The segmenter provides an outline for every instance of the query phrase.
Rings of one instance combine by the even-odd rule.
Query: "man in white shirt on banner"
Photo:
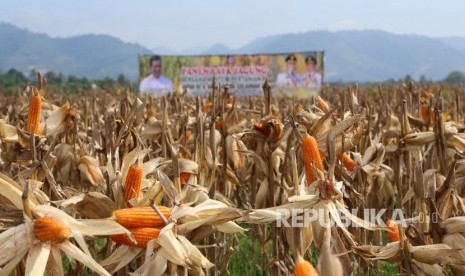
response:
[[[161,56],[155,55],[150,58],[150,65],[152,74],[143,79],[140,84],[140,93],[157,94],[172,92],[173,90],[173,86],[171,80],[161,74],[162,70],[162,65]]]
[[[300,81],[300,77],[298,73],[296,72],[295,67],[297,59],[294,55],[290,55],[285,58],[286,65],[286,71],[282,72],[277,75],[276,83],[278,86],[282,86],[291,88],[295,88],[299,85]]]
[[[313,94],[320,92],[321,88],[322,80],[322,76],[317,70],[317,59],[313,56],[306,56],[305,61],[307,69],[306,73],[303,74],[303,84],[305,88]]]

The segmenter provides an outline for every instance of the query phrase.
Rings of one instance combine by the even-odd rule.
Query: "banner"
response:
[[[262,84],[268,79],[274,93],[292,93],[298,96],[305,96],[317,94],[323,85],[324,67],[324,52],[311,51],[313,52],[299,52],[272,54],[234,55],[173,56],[153,56],[147,55],[139,56],[140,88],[141,93],[153,93],[170,92],[177,89],[187,89],[191,95],[204,95],[211,92],[212,79],[214,75],[217,84],[229,86],[231,92],[237,95],[262,95]]]

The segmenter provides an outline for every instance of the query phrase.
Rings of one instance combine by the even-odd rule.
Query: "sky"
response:
[[[111,35],[119,38],[126,42],[138,43],[150,49],[162,46],[177,51],[201,46],[206,47],[220,42],[232,48],[238,48],[257,38],[271,35],[319,30],[327,30],[332,31],[373,29],[386,31],[398,34],[415,34],[433,37],[454,36],[465,37],[465,15],[465,1],[461,0],[438,1],[434,0],[358,0],[288,1],[282,0],[254,1],[250,0],[220,1],[206,0],[202,1],[184,0],[159,1],[155,0],[88,0],[70,1],[48,0],[19,0],[15,1],[3,1],[0,5],[0,22],[6,22],[36,32],[45,33],[53,37],[66,37],[90,33]]]

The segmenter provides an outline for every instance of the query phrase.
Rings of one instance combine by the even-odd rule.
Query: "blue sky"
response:
[[[458,36],[465,37],[465,18],[463,14],[465,10],[465,0],[434,1],[430,0],[404,0],[376,1],[370,0],[282,1],[275,0],[263,1],[240,0],[230,1],[209,0],[201,1],[175,0],[169,1],[141,0],[137,1],[103,0],[60,1],[56,0],[18,0],[16,1],[3,1],[0,5],[0,21],[7,22],[35,32],[46,33],[54,37],[67,37],[86,33],[109,34],[128,42],[137,42],[150,49],[160,45],[176,50],[222,43],[234,48],[242,46],[256,38],[276,34],[304,32],[311,30],[328,30],[333,31],[359,29],[377,29],[400,34],[416,34],[434,37],[449,36]]]

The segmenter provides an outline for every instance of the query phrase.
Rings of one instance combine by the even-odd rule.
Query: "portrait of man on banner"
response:
[[[286,71],[282,72],[280,72],[277,76],[276,80],[276,84],[279,86],[283,86],[291,88],[296,88],[300,86],[300,77],[297,71],[296,70],[296,66],[297,58],[293,55],[292,54],[287,56],[285,60],[286,64]]]
[[[162,60],[160,56],[154,54],[149,61],[149,65],[151,70],[151,74],[143,79],[140,84],[140,93],[157,94],[173,92],[173,86],[171,80],[165,76],[161,74],[162,72]]]
[[[322,76],[317,70],[317,60],[314,56],[310,55],[305,58],[306,70],[306,71],[302,76],[302,84],[304,88],[312,93],[318,93],[321,89],[322,80]]]

